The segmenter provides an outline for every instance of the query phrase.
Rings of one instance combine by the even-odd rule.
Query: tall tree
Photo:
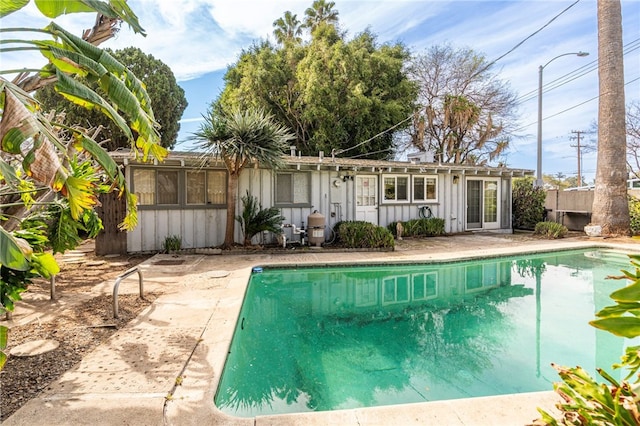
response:
[[[165,63],[151,55],[143,53],[139,48],[129,47],[118,51],[105,50],[137,76],[144,83],[149,96],[161,137],[160,144],[167,148],[173,148],[180,128],[179,121],[188,104],[183,89],[179,86],[171,69]],[[44,111],[54,110],[65,113],[66,122],[72,125],[78,125],[87,128],[102,126],[104,128],[96,135],[96,140],[109,151],[130,146],[125,134],[107,117],[99,111],[86,109],[82,106],[73,104],[60,95],[49,85],[37,91],[35,97],[42,105]],[[91,88],[99,91],[97,83],[88,83]]]
[[[279,18],[273,23],[275,40],[280,44],[291,43],[298,44],[302,42],[302,38],[301,38],[303,27],[298,19],[296,14],[292,14],[290,11],[286,11],[283,17]]]
[[[439,45],[432,47],[423,54],[417,55],[411,60],[408,69],[409,77],[419,85],[418,102],[420,106],[414,117],[410,146],[423,151],[433,151],[438,160],[444,162],[482,164],[495,160],[508,148],[510,130],[514,127],[514,119],[516,108],[516,96],[507,84],[492,74],[484,56],[470,49],[455,49],[448,45]]]
[[[243,53],[238,61],[225,75],[226,86],[219,100],[225,109],[264,108],[278,120],[292,129],[296,136],[296,146],[304,155],[316,155],[318,151],[344,153],[351,156],[364,155],[374,159],[388,158],[393,152],[393,129],[401,129],[409,124],[407,119],[412,113],[417,88],[405,75],[404,65],[409,56],[407,49],[400,44],[378,44],[373,33],[366,31],[347,42],[334,26],[327,25],[316,31],[308,45],[287,45],[277,48],[265,42]]]
[[[621,236],[630,234],[630,221],[627,194],[627,176],[626,163],[620,159],[626,158],[625,97],[624,88],[622,29],[621,5],[619,0],[597,0],[598,17],[599,99],[598,124],[598,148],[594,198],[592,210],[592,224],[601,226],[603,236]]]
[[[237,111],[225,113],[216,105],[212,105],[199,130],[193,135],[195,140],[205,152],[204,156],[219,158],[223,161],[228,171],[227,192],[227,210],[224,247],[228,248],[232,246],[234,242],[238,182],[240,173],[244,167],[253,162],[272,169],[280,167],[285,150],[289,147],[289,143],[294,137],[286,127],[275,122],[272,116],[260,110],[247,110],[243,112]]]
[[[333,24],[337,24],[339,12],[334,9],[335,5],[335,1],[315,0],[310,8],[305,9],[305,20],[304,25],[313,33],[316,28],[322,23]]]

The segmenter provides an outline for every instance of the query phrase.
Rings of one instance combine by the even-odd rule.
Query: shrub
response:
[[[629,204],[630,224],[630,228],[632,235],[640,235],[640,200],[635,197],[630,195],[628,198]]]
[[[351,248],[393,248],[395,243],[393,235],[389,230],[383,227],[372,224],[368,222],[358,221],[344,221],[338,223],[335,227],[338,240],[344,247]]]
[[[387,225],[387,229],[391,232],[395,239],[396,237],[397,239],[397,226],[398,222],[397,221],[393,221],[395,222],[392,222]],[[406,232],[404,235],[406,236]]]
[[[513,179],[512,203],[513,223],[513,227],[517,229],[534,229],[537,223],[544,220],[545,206],[544,208],[546,193],[544,189],[534,187],[532,177]]]
[[[180,250],[181,248],[181,237],[177,235],[170,235],[166,237],[165,236],[163,247],[164,245],[164,251],[168,253],[176,252]]]
[[[251,196],[247,190],[246,195],[242,197],[243,208],[242,215],[236,216],[236,220],[240,223],[244,238],[244,246],[251,245],[251,241],[254,236],[260,232],[267,231],[277,234],[281,234],[281,228],[284,217],[281,216],[278,208],[274,207],[263,209],[261,204],[258,204],[257,197]]]
[[[537,223],[534,230],[534,234],[541,235],[550,239],[555,239],[562,238],[566,235],[568,231],[567,227],[559,223],[550,221]]]
[[[403,233],[407,236],[435,236],[444,234],[444,226],[445,222],[444,219],[438,218],[429,218],[427,219],[415,219],[408,221],[404,224],[405,232]]]
[[[431,218],[412,219],[406,222],[402,222],[404,230],[403,231],[403,237],[429,237],[443,235],[445,232],[445,220],[440,218],[431,217]],[[394,237],[397,237],[397,222],[392,222],[387,227]]]

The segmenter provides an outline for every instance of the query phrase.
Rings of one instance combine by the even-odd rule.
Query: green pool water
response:
[[[268,414],[330,410],[550,390],[558,377],[549,363],[571,366],[579,365],[595,374],[595,367],[604,367],[617,378],[622,373],[609,367],[619,361],[625,347],[639,342],[613,336],[588,325],[598,310],[613,303],[608,295],[626,282],[604,278],[630,266],[627,256],[605,251],[571,251],[455,263],[301,268],[294,269],[254,268],[215,399],[218,408],[231,415],[245,417]]]

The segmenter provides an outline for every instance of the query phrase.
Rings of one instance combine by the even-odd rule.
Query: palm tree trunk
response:
[[[597,0],[598,16],[599,93],[598,132],[598,149],[594,199],[592,210],[592,223],[602,227],[602,236],[615,236],[630,235],[630,224],[627,193],[625,111],[621,5],[620,0]]]
[[[238,186],[239,172],[230,172],[228,176],[227,189],[227,209],[225,233],[225,239],[222,248],[227,249],[232,247],[235,241],[234,235],[235,233],[235,222],[237,198],[237,190]]]

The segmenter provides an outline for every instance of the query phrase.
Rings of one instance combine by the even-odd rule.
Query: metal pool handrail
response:
[[[140,298],[144,300],[143,291],[143,276],[140,268],[136,266],[126,271],[122,274],[117,277],[115,281],[113,292],[113,310],[114,318],[118,318],[118,309],[119,311],[118,302],[118,289],[121,281],[136,272],[138,273],[139,283],[139,288]]]

